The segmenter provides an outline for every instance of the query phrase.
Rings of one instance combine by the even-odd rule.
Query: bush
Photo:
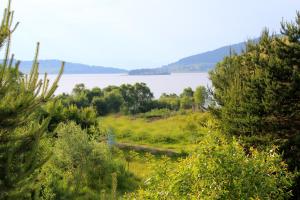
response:
[[[156,144],[158,143],[163,144],[161,143],[166,144],[176,144],[180,142],[180,139],[179,141],[178,136],[176,137],[177,136],[172,136],[164,134],[159,135],[153,136],[149,139],[151,143]]]
[[[168,109],[153,109],[150,111],[139,115],[139,117],[142,117],[148,119],[162,118],[166,118],[172,115],[172,111],[171,111]]]
[[[112,182],[112,174],[117,173],[117,188],[119,193],[132,190],[137,184],[136,180],[131,173],[125,170],[123,163],[120,160],[113,158],[110,151],[106,145],[97,141],[89,139],[88,134],[73,122],[66,124],[60,124],[57,130],[58,137],[54,147],[52,159],[49,162],[43,169],[43,173],[42,182],[39,193],[42,199],[100,199],[101,195],[101,191],[106,191],[108,194],[114,186]]]
[[[287,171],[287,166],[273,149],[267,152],[259,152],[254,149],[250,150],[249,154],[245,154],[243,147],[234,139],[229,142],[223,137],[216,133],[204,137],[201,141],[197,152],[176,164],[176,167],[167,160],[158,166],[154,174],[146,183],[144,188],[132,194],[128,194],[124,199],[252,199],[283,199],[291,196],[290,188],[292,184],[293,174]]]
[[[74,121],[84,129],[88,129],[92,127],[97,125],[97,116],[96,111],[93,107],[88,107],[80,108],[75,105],[68,105],[70,106],[63,105],[62,101],[55,102],[57,101],[52,101],[47,104],[40,109],[38,114],[39,114],[41,118],[51,117],[50,124],[49,122],[48,131],[53,132],[60,123],[64,123],[70,121]]]

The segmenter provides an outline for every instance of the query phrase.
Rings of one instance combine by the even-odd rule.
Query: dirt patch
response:
[[[114,145],[120,149],[125,150],[133,150],[139,152],[152,153],[150,154],[157,155],[165,155],[169,157],[182,157],[187,155],[184,153],[179,153],[175,151],[167,149],[162,149],[150,147],[138,145],[129,144],[125,143],[117,143]]]

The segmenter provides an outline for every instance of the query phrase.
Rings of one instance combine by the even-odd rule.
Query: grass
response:
[[[131,157],[130,161],[125,164],[127,169],[131,172],[139,179],[141,184],[145,184],[143,183],[152,176],[156,167],[162,163],[166,159],[168,159],[168,162],[173,163],[175,163],[180,158],[168,158],[165,156],[157,155],[153,155],[149,153],[136,153],[138,152],[131,153],[134,151],[123,151],[123,155],[128,155],[132,154],[135,155]]]
[[[205,121],[206,122],[208,117],[206,113],[193,113],[191,112],[186,114],[182,115],[178,113],[169,117],[152,120],[142,117],[123,116],[117,115],[112,115],[101,118],[101,125],[103,129],[109,130],[114,134],[116,142],[121,143],[127,143],[139,145],[149,146],[159,148],[175,150],[175,151],[180,152],[182,151],[187,152],[193,151],[197,146],[198,139],[204,134],[208,133],[208,129],[204,127],[197,122]]]
[[[186,153],[193,152],[198,147],[198,143],[201,139],[203,135],[208,134],[212,127],[215,127],[214,121],[210,114],[197,112],[173,113],[167,116],[165,114],[160,117],[155,116],[153,119],[153,113],[135,116],[111,115],[101,118],[100,123],[101,129],[111,132],[114,136],[115,143],[129,144],[138,146],[142,146],[164,150],[171,150],[180,153],[184,152]],[[141,185],[148,178],[150,177],[155,167],[164,160],[162,156],[155,154],[156,156],[146,153],[139,152],[137,157],[134,152],[132,157],[130,150],[123,150],[123,156],[129,158],[127,164],[128,170],[141,180]],[[179,158],[172,157],[170,161],[174,162]],[[144,116],[152,116],[150,118]]]

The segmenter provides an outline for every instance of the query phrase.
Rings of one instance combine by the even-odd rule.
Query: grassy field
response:
[[[216,126],[213,119],[208,113],[192,112],[183,113],[177,112],[179,113],[164,114],[161,118],[152,113],[135,116],[113,115],[100,118],[100,123],[101,129],[114,135],[115,142],[119,144],[127,144],[139,147],[152,148],[156,150],[177,152],[181,155],[181,153],[188,153],[193,151],[197,148],[199,140],[201,140],[202,136],[209,133],[212,128]],[[150,176],[153,170],[158,164],[159,162],[163,162],[163,158],[165,154],[152,154],[139,151],[136,155],[130,156],[131,152],[132,151],[123,149],[124,156],[131,157],[128,162],[128,169],[134,174],[142,180],[141,184]],[[171,156],[170,160],[167,162],[174,162],[179,158]],[[152,119],[151,116],[155,116]]]
[[[112,133],[114,135],[116,143],[125,143],[146,146],[163,149],[169,149],[178,152],[182,151],[187,152],[193,151],[197,147],[197,143],[202,134],[206,134],[209,129],[201,124],[201,122],[207,124],[209,117],[207,113],[193,113],[192,112],[182,115],[180,113],[164,118],[158,119],[160,118],[151,119],[140,117],[136,117],[113,115],[101,118],[101,123],[102,128]]]

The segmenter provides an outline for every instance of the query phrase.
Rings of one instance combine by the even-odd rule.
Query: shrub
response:
[[[162,118],[166,118],[172,115],[172,111],[169,111],[171,110],[164,108],[166,109],[152,109],[151,111],[138,115],[141,117],[148,119]]]
[[[243,147],[234,139],[232,141],[228,141],[223,137],[217,133],[213,133],[203,138],[196,153],[182,160],[174,166],[173,164],[169,164],[168,160],[157,166],[154,175],[147,181],[144,189],[140,189],[135,193],[126,195],[125,199],[283,199],[291,196],[289,189],[292,184],[293,174],[289,173],[286,165],[282,160],[280,156],[272,149],[267,152],[259,152],[254,149],[250,150],[249,154],[245,154]]]
[[[51,118],[48,129],[52,132],[61,122],[74,121],[84,129],[88,129],[96,125],[97,123],[97,116],[96,111],[93,107],[88,107],[80,108],[75,105],[71,105],[67,106],[63,105],[61,101],[55,102],[57,101],[54,101],[50,102],[42,108],[40,110],[39,115],[41,115],[41,118],[49,117],[50,116]]]
[[[112,173],[117,173],[117,188],[119,193],[133,189],[136,185],[136,180],[131,173],[126,170],[122,162],[114,158],[111,153],[106,144],[100,143],[97,141],[89,139],[88,134],[73,122],[66,124],[60,124],[57,130],[58,137],[53,150],[53,156],[47,165],[43,169],[44,176],[42,177],[40,193],[42,199],[49,199],[49,197],[56,197],[53,199],[100,199],[101,191],[105,191],[109,194],[112,189]]]

